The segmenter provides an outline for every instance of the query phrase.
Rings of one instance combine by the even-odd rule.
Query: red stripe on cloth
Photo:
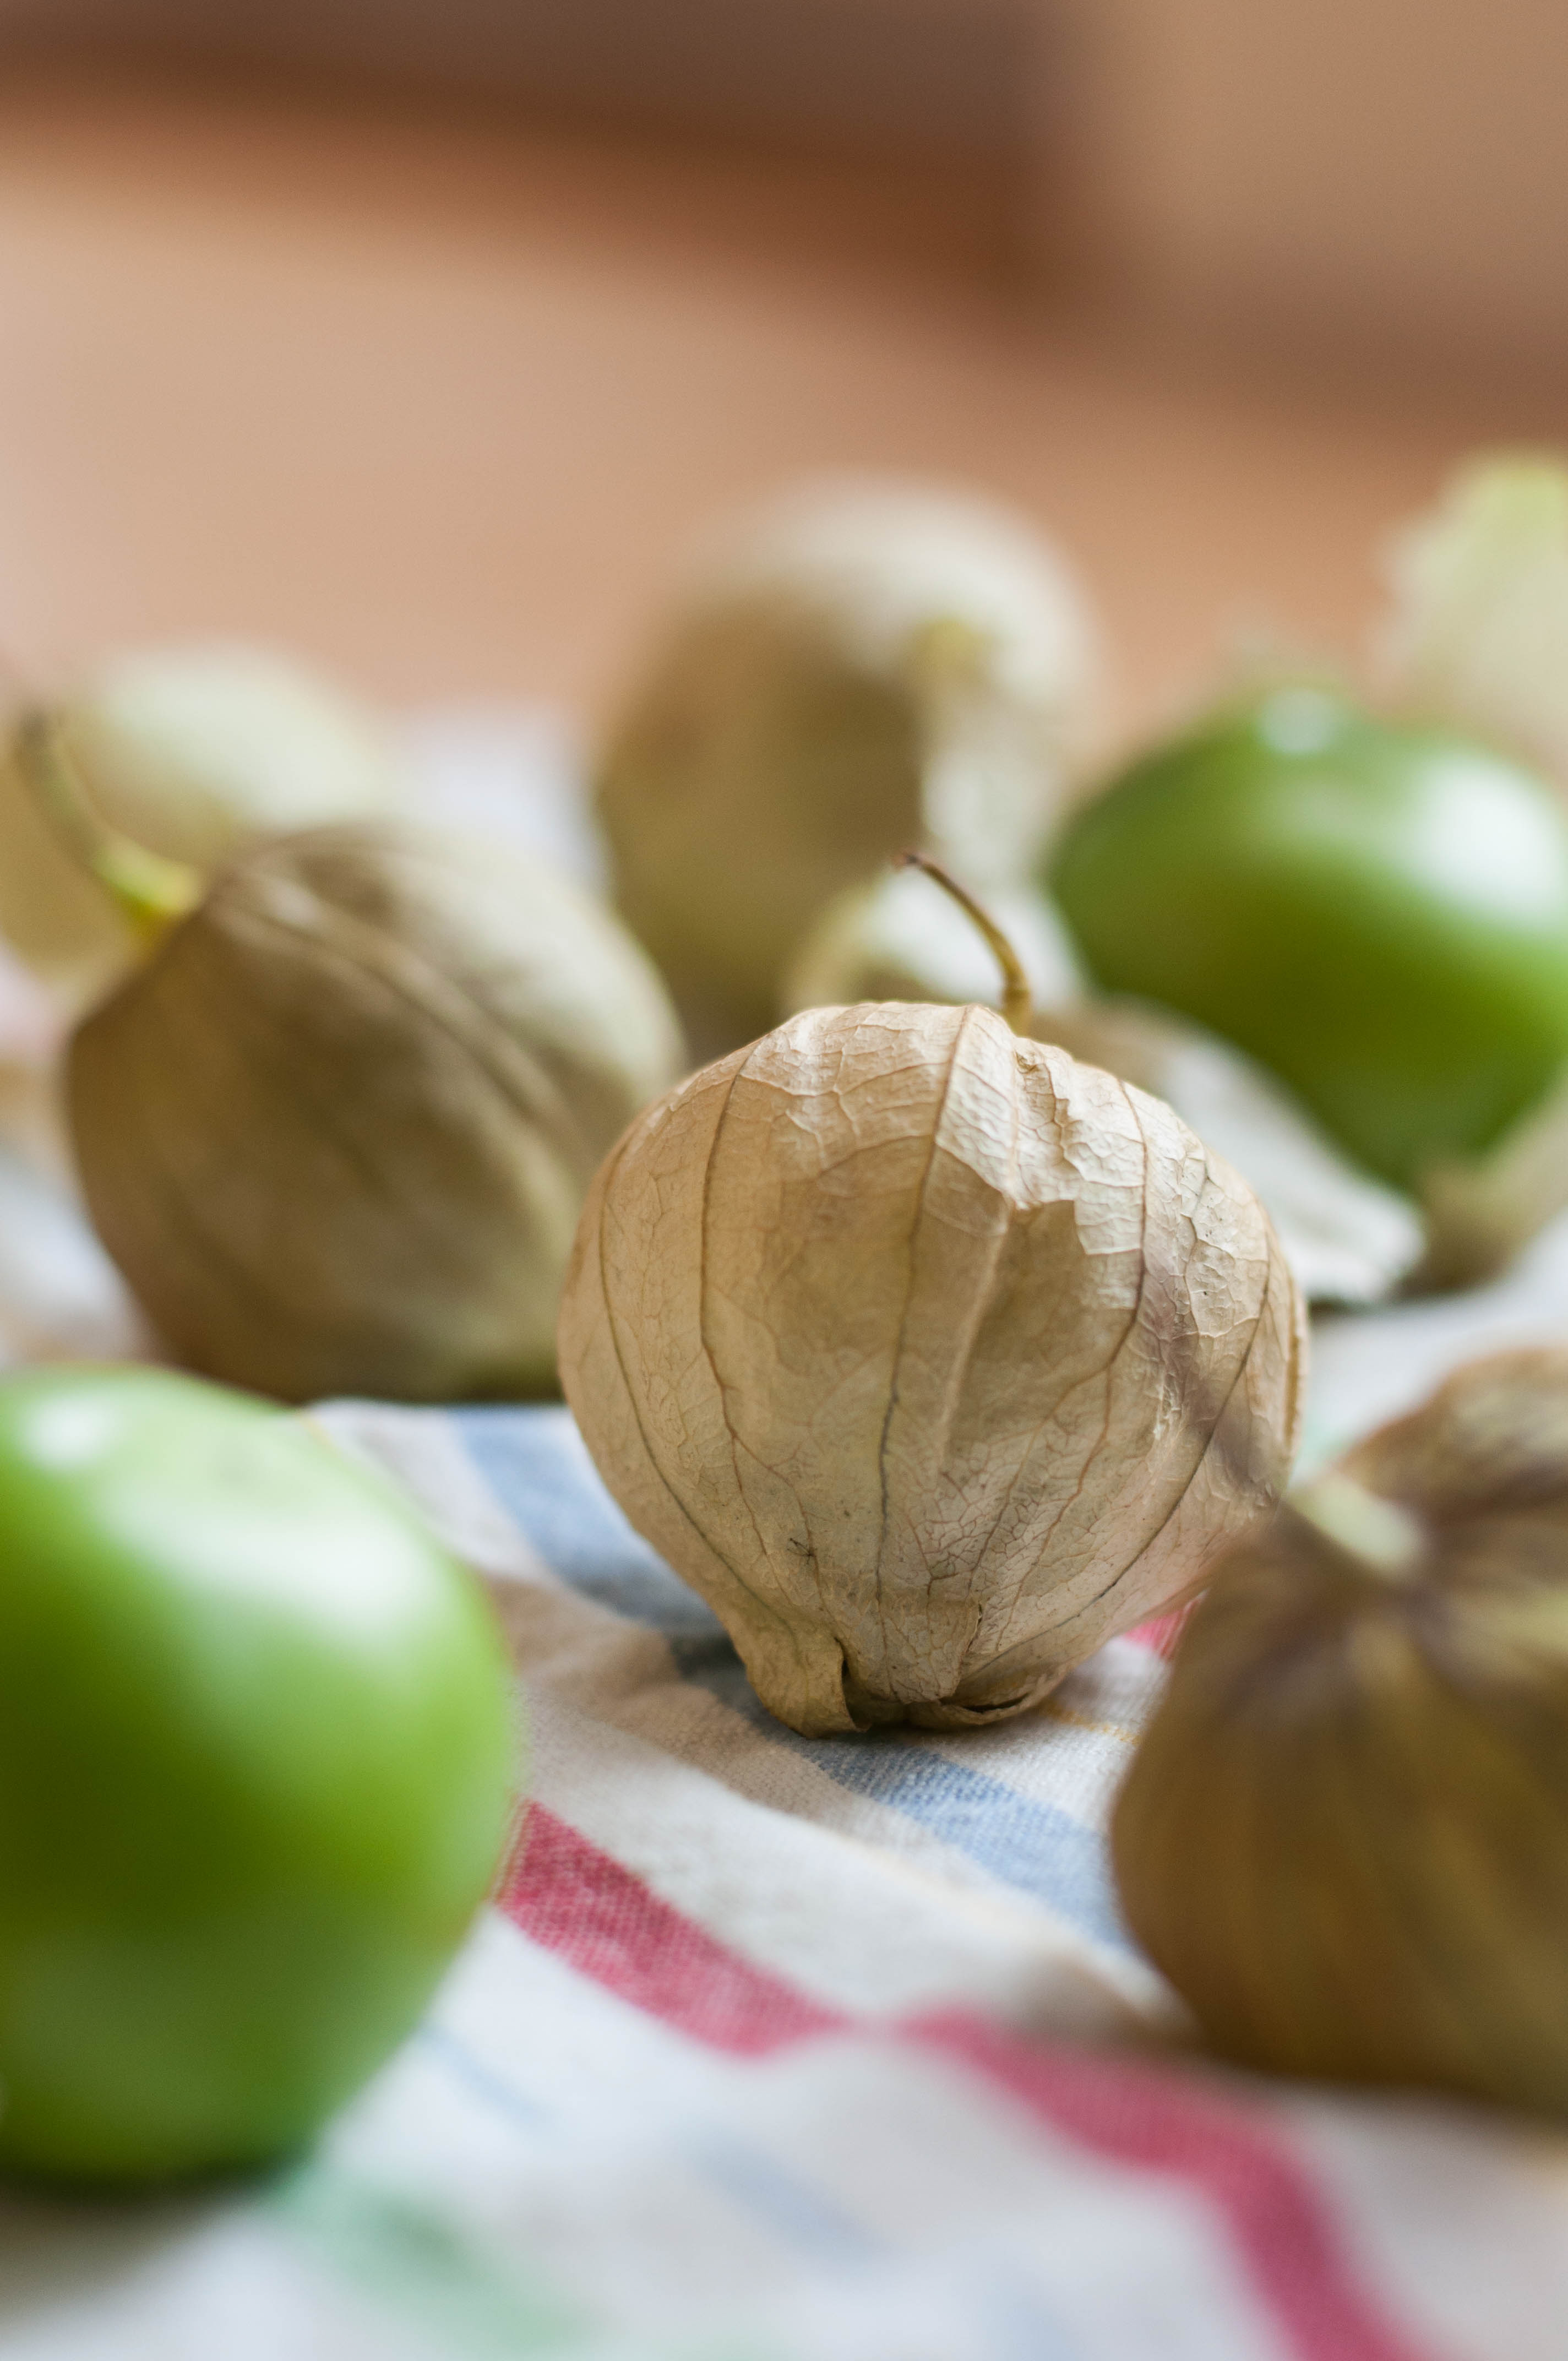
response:
[[[1171,1611],[1149,1620],[1127,1631],[1123,1637],[1168,1660],[1172,1655],[1197,1602],[1191,1600]]]
[[[895,2037],[951,2059],[1003,2090],[1039,2121],[1108,2161],[1172,2178],[1204,2197],[1223,2219],[1255,2290],[1299,2361],[1428,2361],[1421,2350],[1388,2321],[1338,2248],[1332,2220],[1308,2173],[1272,2131],[1264,2114],[1203,2086],[1193,2072],[1025,2038],[958,2010],[883,2024],[827,2008],[736,1953],[656,1895],[639,1878],[547,1809],[530,1806],[521,1843],[496,1900],[521,1930],[584,1975],[691,2037],[736,2055],[762,2056],[817,2035],[848,2031]]]
[[[533,1941],[565,1960],[575,1970],[689,2037],[734,2054],[760,2056],[812,2036],[843,2029],[851,2022],[736,1954],[652,1893],[641,1881],[549,1811],[535,1804],[529,1810],[520,1848],[496,1897],[499,1907]]]
[[[1338,2250],[1334,2227],[1312,2180],[1255,2111],[1201,2085],[1192,2073],[1058,2046],[1043,2047],[958,2011],[929,2015],[900,2028],[917,2042],[954,2058],[1002,2088],[1045,2123],[1107,2159],[1178,2178],[1204,2195],[1222,2214],[1260,2293],[1303,2361],[1422,2361],[1421,2351],[1376,2309]]]

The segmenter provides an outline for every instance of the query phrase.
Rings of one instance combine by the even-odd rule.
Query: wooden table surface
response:
[[[525,694],[590,704],[625,660],[672,556],[695,524],[796,470],[865,465],[975,482],[1015,500],[1074,552],[1107,621],[1119,728],[1194,692],[1235,632],[1271,628],[1319,645],[1354,645],[1374,597],[1376,545],[1470,441],[1530,427],[1500,394],[1299,383],[1262,365],[1227,372],[1051,312],[1002,268],[1001,192],[959,175],[686,153],[482,119],[199,85],[154,85],[11,71],[0,92],[0,633],[25,665],[49,670],[118,641],[184,632],[258,632],[292,643],[392,698]]]

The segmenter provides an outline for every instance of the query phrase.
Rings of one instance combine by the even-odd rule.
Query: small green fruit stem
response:
[[[203,884],[197,871],[153,853],[105,823],[93,809],[85,784],[62,741],[58,718],[45,707],[27,708],[16,728],[14,752],[24,779],[47,820],[78,864],[108,893],[138,939],[150,947],[200,899]]]
[[[907,850],[894,857],[894,868],[916,867],[934,880],[965,913],[980,931],[998,962],[1003,977],[1001,1013],[1014,1033],[1028,1036],[1035,1010],[1030,984],[1012,942],[977,901],[957,882],[943,865],[920,851]]]

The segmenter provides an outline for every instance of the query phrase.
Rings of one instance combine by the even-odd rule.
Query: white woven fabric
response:
[[[532,1803],[514,1864],[421,2031],[301,2163],[264,2183],[120,2205],[0,2195],[0,2361],[465,2361],[534,2354],[598,2361],[1557,2361],[1568,2354],[1568,2140],[1455,2106],[1289,2090],[1224,2073],[1168,2046],[1177,2013],[1119,1927],[1101,1838],[1110,1796],[1164,1672],[1157,1644],[1116,1641],[1035,1715],[992,1731],[805,1741],[762,1711],[716,1621],[628,1529],[598,1483],[565,1411],[412,1411],[341,1403],[315,1414],[339,1444],[389,1468],[490,1587],[515,1649],[533,1731]],[[1319,1325],[1308,1455],[1320,1459],[1476,1351],[1568,1334],[1568,1226],[1486,1292]],[[11,1301],[14,1352],[39,1350],[38,1303]],[[92,1265],[61,1246],[90,1334]],[[13,1237],[12,1263],[37,1295],[41,1268]]]

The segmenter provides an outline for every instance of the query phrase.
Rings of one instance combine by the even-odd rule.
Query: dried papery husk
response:
[[[1168,1686],[1116,1805],[1113,1845],[1123,1905],[1135,1935],[1185,1999],[1213,2048],[1250,2066],[1341,2081],[1428,2086],[1558,2115],[1568,2114],[1568,1351],[1503,1354],[1463,1368],[1423,1408],[1378,1432],[1223,1563],[1187,1630]]]
[[[38,719],[46,719],[56,758],[69,765],[86,803],[100,821],[155,855],[209,873],[244,844],[308,826],[392,811],[406,796],[404,767],[378,717],[291,658],[263,648],[215,642],[132,650],[109,659],[49,699],[25,701],[7,719],[0,749],[0,929],[30,966],[78,1008],[137,959],[136,931],[72,855],[34,774]]]
[[[807,483],[727,525],[696,556],[609,730],[597,766],[597,807],[610,846],[618,905],[715,1047],[731,1048],[775,1020],[784,964],[826,906],[907,843],[925,846],[983,892],[1026,878],[1080,742],[1097,659],[1086,603],[1063,559],[1020,518],[970,495],[870,478]]]
[[[1349,1163],[1284,1086],[1230,1043],[1167,1010],[1135,1000],[1083,995],[1058,919],[1046,896],[1030,888],[1002,888],[986,895],[987,907],[1013,942],[1028,976],[1036,1005],[1031,1031],[1166,1101],[1193,1131],[1240,1172],[1262,1199],[1307,1299],[1356,1306],[1387,1300],[1429,1249],[1422,1216],[1406,1198]],[[904,869],[838,898],[801,946],[784,976],[784,1012],[882,998],[962,1005],[988,994],[992,958],[970,922],[929,877]],[[1551,1164],[1537,1156],[1542,1180],[1554,1180],[1568,1202],[1568,1152]],[[1568,1100],[1560,1128],[1568,1134]]]
[[[1343,1157],[1287,1086],[1228,1041],[1152,1004],[1112,997],[1037,1011],[1033,1029],[1081,1059],[1100,1065],[1168,1102],[1193,1131],[1242,1174],[1262,1200],[1308,1301],[1355,1307],[1387,1301],[1422,1261],[1428,1246],[1426,1226],[1414,1203]]]
[[[1269,1511],[1287,1477],[1296,1437],[1304,1346],[1299,1293],[1254,1194],[1160,1104],[1052,1048],[1017,1038],[988,1009],[883,1005],[810,1011],[701,1072],[642,1115],[602,1169],[584,1213],[562,1305],[562,1382],[601,1475],[635,1526],[724,1619],[763,1703],[796,1730],[819,1734],[906,1721],[938,1729],[985,1723],[1025,1710],[1110,1635],[1190,1594],[1228,1543]]]
[[[553,1384],[555,1305],[576,1218],[596,1165],[631,1115],[680,1070],[683,1050],[669,1003],[650,964],[614,918],[538,863],[435,832],[370,823],[304,832],[246,854],[75,1034],[67,1060],[71,1122],[84,1192],[97,1229],[155,1326],[183,1358],[210,1374],[292,1400],[353,1391],[416,1400],[534,1393]]]

